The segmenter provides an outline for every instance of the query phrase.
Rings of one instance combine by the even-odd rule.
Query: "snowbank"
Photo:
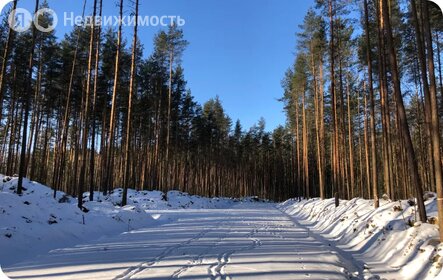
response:
[[[438,230],[435,225],[416,222],[416,211],[413,201],[400,201],[394,202],[382,199],[380,208],[375,210],[372,201],[355,198],[349,201],[340,201],[340,206],[335,208],[334,199],[323,200],[318,199],[304,200],[300,202],[293,200],[289,200],[279,205],[280,209],[297,220],[302,224],[309,227],[314,232],[322,235],[331,241],[331,246],[335,246],[351,253],[355,258],[364,263],[365,272],[364,279],[436,279],[443,276],[437,276],[441,269],[442,265],[443,246],[439,245]],[[435,195],[431,193],[427,193],[426,205],[429,217],[434,221],[437,214]]]
[[[171,191],[165,194],[165,193],[158,191],[137,191],[130,189],[128,191],[128,205],[137,205],[146,210],[156,210],[179,209],[224,209],[229,208],[238,203],[264,202],[264,200],[260,200],[254,197],[250,197],[241,199],[229,198],[209,198],[191,195],[177,191]],[[112,203],[116,205],[121,202],[122,189],[116,189],[109,195],[105,197],[100,193],[96,192],[94,197],[100,202],[104,201]]]
[[[58,247],[74,245],[89,240],[96,239],[106,234],[110,235],[155,223],[154,219],[139,207],[133,206],[117,207],[109,202],[105,203],[89,202],[85,203],[85,207],[91,211],[84,213],[77,208],[77,201],[61,192],[57,193],[56,199],[53,198],[53,192],[50,188],[24,179],[24,192],[22,196],[15,194],[17,182],[17,178],[6,178],[0,176],[0,264],[5,266]]]
[[[94,202],[88,202],[89,193],[84,194],[84,205],[88,212],[84,213],[77,208],[77,199],[60,192],[53,199],[53,190],[46,186],[25,179],[23,196],[16,195],[17,178],[4,177],[0,174],[0,266],[4,267],[36,256],[53,249],[72,246],[92,240],[162,223],[178,218],[180,209],[220,209],[232,207],[234,203],[244,203],[255,201],[254,197],[241,200],[224,198],[204,198],[175,191],[165,194],[158,191],[142,191],[128,190],[128,205],[124,207],[118,206],[121,202],[122,189],[117,189],[106,196],[98,192],[94,193]],[[176,215],[169,215],[163,220],[163,215],[154,213],[150,210],[169,210],[176,209]]]

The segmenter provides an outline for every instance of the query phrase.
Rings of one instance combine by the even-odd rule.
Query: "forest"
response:
[[[207,196],[241,197],[254,195],[279,200],[294,196],[295,162],[291,156],[292,137],[283,126],[270,133],[265,131],[265,120],[259,120],[255,126],[245,131],[239,121],[233,122],[226,113],[219,98],[215,97],[204,104],[196,103],[186,81],[181,59],[188,44],[183,31],[176,24],[158,33],[153,41],[153,53],[143,58],[143,47],[140,43],[136,25],[131,43],[125,42],[121,25],[117,30],[91,25],[77,26],[61,40],[56,39],[54,32],[44,33],[32,28],[26,33],[17,33],[9,29],[6,18],[1,27],[0,50],[2,58],[0,81],[1,118],[0,133],[0,173],[12,175],[16,174],[51,186],[56,191],[63,191],[81,197],[85,191],[99,190],[105,193],[122,186],[142,190],[177,190]],[[105,2],[101,0],[89,1],[94,15],[101,15]],[[121,1],[117,13],[129,9],[135,13],[139,3]],[[45,14],[38,18],[41,26],[49,25],[52,18]],[[47,2],[36,1],[35,8],[48,7]],[[92,191],[91,196],[85,199],[94,200]],[[83,1],[83,13],[87,6]],[[79,199],[80,208],[83,200]]]
[[[243,129],[240,121],[234,122],[225,112],[220,97],[215,97],[202,105],[195,101],[186,81],[182,58],[188,44],[183,30],[174,24],[156,34],[151,54],[145,55],[136,23],[131,42],[126,42],[121,22],[116,29],[103,27],[99,24],[79,25],[59,41],[54,32],[44,33],[33,27],[28,32],[18,33],[10,29],[6,17],[0,27],[0,105],[0,173],[19,175],[18,194],[22,192],[23,177],[35,180],[58,190],[77,195],[80,209],[84,200],[94,200],[93,191],[109,192],[118,186],[125,189],[121,205],[126,205],[127,189],[148,190],[177,190],[210,197],[226,196],[233,197],[255,196],[280,201],[293,197],[314,197],[344,199],[359,197],[373,199],[376,208],[380,198],[401,199],[416,197],[421,220],[427,220],[423,199],[425,191],[437,192],[443,198],[440,125],[443,107],[443,87],[441,56],[443,23],[441,10],[431,2],[418,0],[380,1],[317,0],[315,7],[309,10],[296,34],[294,63],[282,78],[282,101],[288,122],[271,132],[266,131],[264,118],[251,128]],[[139,12],[139,1],[129,2],[119,0],[116,12],[123,16],[128,9],[136,17]],[[90,2],[83,0],[83,14],[89,3],[93,17],[102,15],[104,2],[100,0]],[[49,25],[53,19],[43,13],[38,19],[42,26]],[[48,2],[35,0],[35,10],[48,6]]]
[[[288,128],[292,133],[295,144],[296,182],[302,196],[327,198],[336,197],[336,206],[343,199],[361,197],[374,200],[374,208],[379,207],[379,199],[391,200],[408,199],[417,206],[420,220],[427,222],[427,216],[423,198],[427,191],[438,192],[438,197],[443,197],[441,166],[441,135],[440,127],[443,105],[441,51],[442,44],[441,35],[443,24],[442,12],[433,2],[417,0],[399,1],[330,1],[317,0],[316,6],[307,13],[297,36],[297,52],[293,67],[288,70],[283,81],[284,97],[288,119]],[[440,217],[443,217],[443,201],[439,200]]]

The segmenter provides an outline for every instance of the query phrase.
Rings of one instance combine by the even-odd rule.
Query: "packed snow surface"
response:
[[[342,202],[336,209],[333,200],[291,200],[278,204],[254,199],[203,198],[178,192],[167,193],[129,190],[128,206],[120,207],[122,189],[118,189],[107,196],[95,192],[96,201],[88,202],[88,192],[84,195],[87,212],[78,210],[76,199],[59,192],[54,200],[52,190],[35,182],[25,181],[25,192],[21,197],[16,194],[16,178],[0,178],[0,263],[7,276],[13,279],[435,279],[439,279],[442,261],[436,225],[415,223],[415,208],[410,201],[394,202],[382,200],[380,209],[374,210],[371,201],[360,199]],[[436,216],[435,200],[432,194],[427,194],[427,206],[430,216]]]
[[[52,249],[75,245],[106,236],[113,236],[135,229],[151,226],[156,227],[160,225],[179,218],[185,209],[223,209],[231,207],[235,204],[251,203],[255,198],[236,199],[220,198],[205,198],[190,195],[176,191],[172,191],[165,194],[158,191],[142,191],[128,190],[128,205],[124,207],[117,206],[121,203],[122,189],[117,189],[110,194],[105,196],[97,191],[94,195],[94,202],[89,201],[89,193],[84,194],[84,205],[88,212],[80,211],[77,206],[77,200],[61,192],[57,192],[55,200],[53,197],[54,191],[50,188],[35,182],[24,180],[24,191],[22,196],[16,195],[17,178],[11,178],[0,175],[0,264],[2,268],[23,260],[34,257],[38,254],[45,253]]]
[[[332,247],[346,255],[351,256],[363,269],[362,279],[396,279],[400,280],[407,279],[415,280],[424,279],[443,279],[443,275],[437,276],[441,269],[443,249],[439,241],[438,228],[434,225],[417,222],[415,200],[391,202],[387,199],[380,200],[380,208],[374,209],[372,201],[357,198],[349,201],[340,201],[340,206],[336,208],[333,199],[323,200],[317,199],[305,200],[298,202],[291,200],[281,204],[279,208],[292,217],[303,227],[309,228],[312,234],[319,235],[328,240]],[[425,196],[428,215],[434,221],[437,213],[434,194],[428,192]]]

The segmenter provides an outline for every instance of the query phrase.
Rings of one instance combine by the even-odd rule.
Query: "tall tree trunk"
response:
[[[441,45],[439,38],[439,31],[436,31],[436,37],[437,55],[438,69],[439,75],[439,79],[440,93],[443,97],[443,77],[442,69],[441,54],[441,49],[440,45]],[[443,100],[443,98],[442,97],[442,102]]]
[[[319,77],[319,104],[320,110],[319,108],[320,128],[320,153],[321,167],[322,171],[320,180],[323,182],[320,186],[320,194],[323,199],[326,198],[326,192],[325,188],[326,180],[326,170],[325,168],[326,164],[325,141],[325,132],[324,109],[324,86],[323,63],[323,59],[320,54]],[[321,195],[323,192],[323,196]]]
[[[171,50],[169,56],[169,76],[168,97],[168,104],[167,121],[167,125],[166,146],[166,162],[168,165],[169,161],[169,158],[170,140],[171,113],[172,93],[172,80],[173,70],[174,56],[174,52],[175,51]]]
[[[78,192],[78,207],[82,210],[83,202],[83,193],[85,189],[85,182],[87,182],[87,178],[86,168],[88,163],[87,159],[89,131],[89,116],[91,88],[92,72],[93,55],[95,35],[95,20],[96,16],[97,0],[94,0],[93,13],[93,20],[92,20],[90,37],[88,57],[88,64],[86,86],[84,107],[82,140],[81,144],[82,148],[81,164],[79,177]]]
[[[433,159],[435,170],[435,180],[437,192],[437,200],[439,223],[440,241],[443,241],[443,187],[442,168],[440,147],[440,133],[437,98],[437,89],[435,73],[434,58],[434,53],[432,41],[431,29],[429,20],[428,3],[427,1],[423,1],[424,25],[425,40],[427,44],[427,58],[429,74],[430,86],[431,116],[431,127],[432,139]]]
[[[302,104],[303,112],[302,110],[303,128],[303,157],[304,177],[305,197],[309,199],[310,197],[310,182],[309,173],[308,142],[309,141],[308,136],[307,116],[306,115],[306,106],[305,102],[306,96],[306,91],[304,88],[302,95]]]
[[[353,124],[351,110],[351,95],[350,91],[351,91],[349,83],[350,83],[349,79],[349,75],[348,74],[347,85],[347,95],[348,123],[348,131],[349,159],[350,181],[351,196],[350,198],[354,197],[355,180],[354,169],[354,156],[353,129]]]
[[[392,73],[392,77],[399,121],[400,128],[402,133],[404,144],[405,145],[409,171],[411,178],[412,184],[416,191],[418,208],[420,220],[423,222],[427,221],[426,209],[424,204],[422,184],[418,171],[418,165],[409,129],[407,117],[402,95],[401,90],[401,83],[398,69],[397,56],[394,44],[393,35],[388,8],[387,0],[380,0],[381,12],[382,17],[384,20],[385,31],[386,33],[390,64]]]
[[[333,0],[328,0],[330,32],[330,69],[331,89],[332,111],[332,135],[333,139],[332,148],[333,152],[332,169],[332,175],[333,179],[332,182],[334,195],[336,198],[339,197],[339,188],[337,174],[339,170],[338,164],[339,160],[338,149],[338,134],[337,109],[337,100],[335,92],[335,60],[334,31],[335,33],[334,24],[334,19]],[[337,198],[335,205],[337,208],[339,200]]]
[[[372,63],[371,44],[369,30],[369,19],[368,4],[367,0],[364,0],[365,18],[365,30],[367,49],[368,80],[369,87],[370,111],[370,127],[371,149],[371,173],[372,191],[374,202],[374,207],[377,208],[379,207],[378,189],[377,160],[376,126],[375,115],[375,100],[374,93],[373,76]]]
[[[98,81],[100,57],[101,33],[101,25],[99,24],[98,26],[96,42],[95,65],[93,97],[91,116],[92,125],[91,142],[90,160],[89,167],[90,172],[89,193],[89,200],[93,202],[94,196],[94,185],[95,179],[94,181],[95,167],[95,156],[96,134],[96,119],[97,111],[96,107],[97,99]],[[100,0],[99,9],[99,16],[101,19],[102,15],[103,0]],[[103,151],[101,151],[101,152],[103,156]]]
[[[432,139],[431,134],[431,115],[432,107],[431,109],[430,90],[428,80],[428,76],[427,72],[425,48],[418,15],[415,0],[410,1],[412,15],[413,17],[415,29],[417,48],[418,58],[420,69],[419,71],[421,75],[421,81],[425,103],[425,111],[424,109],[425,121],[426,135],[428,139]],[[432,189],[435,184],[434,171],[434,164],[432,160],[433,155],[432,148],[432,144],[425,140],[426,145],[426,149],[428,153],[429,169],[429,177],[430,189]]]
[[[134,27],[133,44],[131,66],[130,83],[129,92],[128,109],[127,118],[126,145],[125,149],[124,172],[124,189],[122,199],[122,206],[127,205],[127,192],[130,180],[129,181],[130,166],[129,162],[130,158],[131,133],[132,121],[132,101],[134,93],[135,84],[136,66],[137,39],[137,35],[138,21],[136,20]],[[135,18],[138,19],[139,7],[139,0],[135,0]]]
[[[26,175],[26,168],[27,170],[26,161],[27,133],[28,133],[28,123],[30,107],[30,100],[29,100],[33,93],[32,88],[33,73],[34,59],[35,46],[36,36],[37,31],[35,25],[32,25],[32,37],[30,49],[29,60],[27,72],[27,79],[25,95],[23,103],[24,111],[24,115],[22,131],[21,151],[20,158],[19,175],[17,187],[17,194],[20,195],[22,194],[23,184],[23,179]],[[39,8],[39,0],[36,0],[35,5],[35,15]]]
[[[39,42],[38,57],[39,64],[37,74],[37,79],[34,92],[33,103],[33,107],[31,119],[31,125],[29,130],[30,136],[28,140],[27,154],[28,156],[26,160],[26,165],[28,168],[31,161],[30,179],[33,180],[33,169],[32,167],[34,162],[31,159],[31,157],[34,157],[35,151],[32,150],[34,140],[37,141],[39,133],[39,124],[38,126],[40,115],[40,107],[41,100],[40,100],[43,69],[42,53],[42,49],[41,42]]]
[[[385,52],[386,48],[385,44],[384,25],[384,20],[382,14],[382,7],[380,1],[378,1],[377,17],[378,31],[378,44],[379,52],[378,56],[379,68],[380,101],[381,105],[382,138],[383,158],[382,156],[383,164],[383,176],[384,188],[387,194],[390,189],[390,177],[391,175],[389,171],[389,153],[388,144],[389,146],[388,137],[389,115],[387,112],[387,103],[388,90],[386,70],[386,56]]]
[[[317,73],[312,44],[311,45],[311,65],[313,74],[314,84],[314,98],[315,120],[316,141],[317,155],[317,165],[319,180],[319,191],[321,199],[325,199],[324,193],[323,170],[322,166],[323,162],[322,161],[321,135],[320,128],[321,124],[320,115],[320,107],[323,105],[320,102],[320,95],[317,82]]]
[[[112,189],[113,185],[113,174],[114,170],[113,163],[114,143],[115,127],[115,120],[116,116],[118,83],[120,67],[120,58],[122,39],[122,23],[120,20],[119,24],[117,44],[117,50],[115,62],[114,80],[113,89],[112,104],[110,117],[108,141],[107,159],[107,163],[105,169],[107,173],[104,184],[105,184],[105,189]],[[124,17],[123,16],[123,8],[124,0],[120,0],[120,7],[119,5],[120,13],[120,18]]]
[[[368,124],[368,106],[366,88],[364,91],[364,131],[365,153],[365,161],[366,179],[368,198],[372,197],[371,196],[371,170],[370,165],[371,167],[370,160],[369,144],[368,129],[369,131]],[[377,208],[379,207],[378,202],[378,198],[374,200],[374,207]],[[371,141],[372,143],[372,138]],[[372,153],[372,148],[371,151]]]
[[[298,198],[300,199],[302,194],[301,189],[301,177],[302,179],[301,170],[301,164],[300,151],[301,145],[300,145],[299,116],[299,103],[298,96],[297,92],[294,92],[295,96],[293,98],[293,106],[295,106],[295,119],[296,125],[295,130],[296,144],[297,164],[297,180]]]

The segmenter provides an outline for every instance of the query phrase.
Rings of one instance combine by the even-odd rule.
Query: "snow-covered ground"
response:
[[[252,199],[204,198],[176,192],[164,193],[129,190],[129,206],[119,207],[121,196],[120,188],[107,197],[95,192],[96,202],[86,202],[87,213],[78,210],[76,199],[59,192],[56,199],[52,198],[52,190],[35,182],[24,181],[26,190],[22,196],[15,195],[16,178],[7,179],[0,175],[0,263],[7,275],[13,279],[238,279],[437,279],[443,263],[436,225],[414,223],[415,211],[406,201],[398,202],[381,201],[381,207],[374,211],[371,201],[356,199],[349,201],[341,201],[341,207],[335,208],[332,200],[314,199],[300,202],[293,200],[280,204],[263,202]],[[430,216],[436,216],[434,197],[428,193],[427,205]]]
[[[53,249],[74,245],[105,236],[112,236],[131,230],[149,226],[156,226],[178,218],[180,211],[171,211],[182,209],[220,209],[227,208],[236,203],[244,203],[252,199],[237,200],[222,198],[209,199],[173,191],[166,194],[157,191],[149,192],[137,192],[133,190],[128,190],[128,206],[120,207],[122,189],[118,189],[108,196],[104,197],[99,192],[95,193],[95,202],[89,202],[87,198],[90,193],[85,193],[85,206],[90,212],[84,213],[77,208],[77,200],[61,192],[57,192],[56,200],[53,196],[53,190],[45,186],[35,182],[24,180],[24,186],[25,190],[22,196],[16,195],[17,178],[11,178],[0,175],[0,266],[5,267]],[[160,210],[168,210],[169,215],[162,215]],[[158,213],[150,213],[145,210],[158,210]]]
[[[312,199],[307,201],[298,202],[294,200],[287,201],[278,207],[302,226],[309,228],[312,233],[328,240],[332,246],[352,257],[365,268],[364,273],[366,279],[373,275],[382,279],[443,279],[443,275],[437,276],[440,272],[443,262],[443,246],[439,245],[438,229],[435,225],[416,222],[416,211],[413,200],[392,202],[388,200],[380,200],[380,209],[374,210],[373,201],[358,199],[347,201],[340,201],[340,206],[335,208],[334,199],[323,200],[317,199]],[[428,193],[424,196],[427,198],[426,205],[428,216],[432,218],[437,216],[437,212],[434,194]]]
[[[304,279],[347,279],[348,273],[341,257],[325,244],[308,234],[307,229],[295,227],[291,220],[272,205],[257,205],[245,205],[225,210],[188,210],[182,213],[182,219],[160,226],[138,230],[74,247],[52,251],[36,260],[15,265],[6,269],[7,274],[14,279],[179,279]]]

